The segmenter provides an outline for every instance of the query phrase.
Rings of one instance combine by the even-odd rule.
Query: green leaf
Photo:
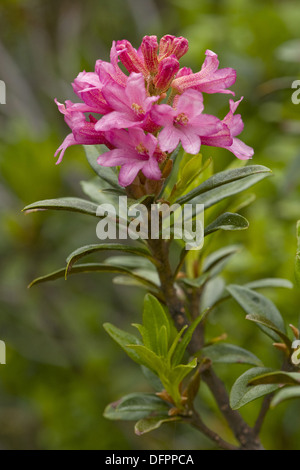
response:
[[[81,247],[72,252],[68,257],[66,261],[67,263],[66,272],[66,276],[69,271],[76,262],[83,257],[99,252],[104,251],[120,251],[124,253],[129,253],[145,257],[151,260],[153,260],[150,253],[147,249],[141,247],[137,247],[126,245],[114,243],[105,243],[101,244],[94,244]]]
[[[84,145],[83,147],[88,161],[90,165],[97,175],[101,178],[111,186],[121,191],[122,189],[118,182],[118,176],[115,169],[111,167],[103,167],[97,163],[97,158],[102,154],[110,150],[106,146],[102,145],[97,146],[89,145]],[[125,191],[122,192],[125,194]]]
[[[274,371],[267,373],[261,374],[253,378],[249,381],[249,385],[272,384],[300,384],[300,373],[292,372]]]
[[[171,204],[180,196],[187,193],[190,190],[195,188],[199,183],[199,176],[208,168],[211,163],[211,158],[207,159],[203,165],[202,162],[202,155],[200,154],[193,156],[185,153],[180,163],[178,174],[178,178],[176,183],[173,188],[171,194],[168,199]]]
[[[280,313],[274,304],[268,299],[262,295],[246,287],[231,284],[231,285],[227,286],[227,290],[230,294],[239,304],[245,311],[249,315],[245,318],[255,321],[259,324],[261,329],[275,341],[278,342],[278,334],[281,338],[284,335],[287,339],[286,334],[285,325]]]
[[[160,343],[160,339],[168,344],[169,342],[171,331],[170,321],[165,312],[159,301],[153,296],[148,294],[145,298],[144,302],[143,319],[143,339],[145,346],[153,351],[158,354],[161,354],[161,350],[165,350],[165,345]],[[163,334],[164,337],[160,338],[160,332],[162,327],[165,327],[165,331]]]
[[[271,402],[271,408],[273,408],[279,404],[280,403],[284,401],[296,398],[300,398],[300,387],[298,386],[293,386],[291,387],[286,387],[279,391],[278,392],[274,397]]]
[[[163,357],[167,357],[168,349],[168,340],[169,340],[166,326],[164,325],[160,328],[157,340],[158,344],[159,351],[159,355]]]
[[[150,415],[153,417],[157,415],[161,417],[164,413],[167,417],[168,410],[170,409],[166,402],[162,400],[154,394],[148,393],[132,393],[107,406],[104,411],[104,417],[113,420],[138,420],[149,416]]]
[[[151,350],[143,345],[136,344],[138,345],[128,345],[129,348],[134,351],[136,359],[133,359],[141,365],[147,367],[159,376],[160,378],[164,371],[165,367],[163,358],[161,358],[155,353]]]
[[[141,368],[144,375],[149,383],[155,391],[160,392],[162,391],[163,387],[163,386],[160,380],[157,375],[152,372],[151,370],[146,367],[142,365]]]
[[[160,417],[148,418],[142,419],[137,422],[135,426],[135,433],[140,436],[141,435],[159,428],[162,424],[170,422],[179,421],[181,421],[181,418],[177,416],[173,417],[168,417],[170,418]]]
[[[230,405],[233,410],[237,410],[248,403],[258,398],[273,392],[278,389],[278,385],[259,385],[251,387],[248,384],[251,379],[261,374],[267,373],[272,371],[272,369],[259,367],[255,367],[247,371],[239,377],[233,385],[230,394]]]
[[[232,245],[225,248],[222,248],[208,255],[204,261],[203,266],[203,272],[209,272],[211,277],[215,276],[221,272],[232,256],[241,250],[241,246],[237,245]]]
[[[180,363],[183,357],[188,345],[190,342],[192,338],[192,336],[195,330],[199,324],[204,318],[208,310],[205,310],[203,313],[196,318],[186,331],[182,338],[181,342],[178,343],[178,345],[175,350],[173,355],[172,362],[175,365]]]
[[[212,360],[213,363],[225,363],[232,364],[230,363],[243,364],[248,364],[256,366],[263,366],[263,363],[251,352],[235,345],[225,343],[223,344],[216,344],[205,347],[202,350],[203,354]]]
[[[188,187],[202,170],[202,154],[194,155],[190,155],[185,152],[180,162],[180,163],[177,175],[177,180],[168,199],[170,203],[180,196],[185,193]]]
[[[126,275],[134,278],[145,285],[152,289],[156,289],[158,287],[150,281],[144,278],[125,268],[116,266],[112,266],[104,264],[98,263],[87,263],[73,266],[68,274],[88,273],[92,272],[109,273],[117,273]],[[65,278],[66,269],[63,268],[44,276],[39,277],[34,280],[29,284],[29,288],[37,284],[41,283],[55,280],[61,278]]]
[[[197,358],[194,358],[192,361],[187,364],[180,364],[171,369],[170,374],[168,374],[168,378],[171,384],[175,386],[177,390],[179,385],[182,381],[191,371],[193,369],[197,366]]]
[[[176,203],[180,204],[184,204],[188,202],[196,204],[205,204],[206,208],[210,207],[223,199],[236,194],[248,188],[262,179],[268,176],[272,171],[262,165],[251,165],[246,167],[222,171],[214,175],[199,186],[185,195],[177,199]]]
[[[188,327],[186,324],[177,334],[168,352],[167,359],[168,364],[171,364],[172,358],[173,355],[180,340],[183,334],[183,333]]]
[[[93,201],[99,204],[105,203],[109,203],[113,204],[118,209],[118,196],[124,195],[124,192],[120,191],[114,188],[107,188],[107,183],[101,181],[100,177],[96,177],[91,180],[87,181],[81,181],[80,184],[83,192]]]
[[[244,230],[249,227],[249,223],[246,218],[238,214],[227,212],[217,217],[217,219],[206,227],[204,233],[205,236],[210,234],[218,230],[229,230],[233,231],[236,230]]]
[[[155,288],[159,288],[160,286],[160,281],[159,276],[156,270],[152,269],[151,269],[138,268],[133,271],[133,274],[139,278],[142,278],[149,281],[148,282],[153,286],[155,286]]]
[[[129,347],[131,345],[137,345],[141,344],[140,340],[136,336],[126,332],[116,327],[110,323],[104,323],[103,327],[105,330],[111,337],[127,354],[134,361],[139,363],[139,358],[138,354],[136,354],[135,350]]]
[[[138,256],[134,255],[132,256],[124,255],[126,256],[121,255],[117,256],[110,256],[104,260],[105,264],[121,266],[130,269],[134,269],[139,268],[137,269],[147,270],[152,269],[155,273],[155,268],[151,263],[146,257]]]
[[[283,340],[286,345],[290,348],[291,344],[291,342],[287,335],[283,333],[277,327],[271,320],[265,318],[258,314],[248,314],[247,316],[246,314],[246,319],[254,322],[257,323],[260,328],[269,336],[276,341],[277,341],[278,336]],[[275,334],[274,336],[272,333],[273,331]]]
[[[160,299],[159,289],[158,287],[154,288],[154,285],[151,289],[149,286],[133,277],[123,276],[119,275],[121,276],[116,276],[114,277],[112,282],[117,285],[120,285],[133,287],[137,287],[145,289],[150,293],[159,297]]]
[[[244,287],[246,287],[250,289],[256,289],[263,288],[278,287],[292,289],[293,285],[289,280],[280,278],[264,278],[266,279],[261,279],[244,284]]]
[[[63,197],[65,198],[50,199],[46,200],[38,201],[26,206],[23,211],[27,213],[36,211],[41,210],[63,210],[82,213],[84,214],[96,216],[98,206],[99,205],[93,202],[78,198],[70,197]]]
[[[180,385],[182,381],[197,365],[197,358],[194,358],[190,363],[186,364],[180,364],[174,367],[169,368],[166,363],[165,368],[162,372],[160,378],[165,389],[169,393],[173,400],[176,406],[179,408],[182,406],[181,401]]]
[[[196,278],[181,278],[176,282],[181,282],[185,284],[190,287],[201,288],[199,287],[203,286],[208,279],[209,277],[209,273],[206,273]]]
[[[224,279],[219,276],[209,280],[206,284],[201,298],[201,310],[203,310],[209,307],[212,307],[214,304],[220,300],[223,294],[226,285]]]

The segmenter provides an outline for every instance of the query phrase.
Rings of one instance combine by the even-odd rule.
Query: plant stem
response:
[[[185,421],[187,422],[197,429],[211,440],[217,444],[219,448],[226,450],[236,450],[240,449],[238,447],[223,440],[220,436],[205,425],[201,418],[199,414],[194,410],[194,412],[192,418]]]
[[[260,412],[256,421],[253,429],[255,434],[258,436],[260,432],[266,415],[269,410],[270,406],[270,404],[274,395],[274,393],[273,393],[264,397]]]
[[[211,367],[204,371],[201,376],[204,382],[206,383],[214,397],[219,408],[240,444],[242,449],[257,450],[263,450],[263,448],[253,429],[245,422],[239,412],[231,409],[228,394],[224,384],[220,378],[215,373]]]
[[[224,384],[221,379],[217,376],[211,366],[201,373],[202,378],[209,388],[219,408],[238,441],[241,445],[240,449],[255,450],[264,450],[255,432],[243,419],[239,412],[231,409],[228,394]],[[185,325],[191,325],[186,315],[184,302],[178,296],[174,284],[174,275],[171,268],[169,260],[169,244],[161,239],[148,239],[148,246],[157,262],[157,268],[161,284],[161,289],[168,309],[178,331]],[[188,348],[190,354],[194,355],[201,350],[204,340],[204,329],[200,322],[194,333]],[[195,301],[193,306],[194,316],[197,310],[199,315],[199,305]],[[197,420],[197,426],[203,429],[203,423]]]

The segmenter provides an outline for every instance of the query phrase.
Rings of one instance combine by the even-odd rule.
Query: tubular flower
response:
[[[64,140],[60,147],[56,150],[55,157],[59,155],[57,162],[57,164],[60,163],[67,148],[73,145],[83,144],[85,145],[94,144],[104,144],[110,147],[110,143],[106,138],[104,133],[95,130],[95,123],[97,120],[90,115],[89,117],[89,121],[87,121],[83,112],[77,110],[76,104],[66,100],[66,104],[64,105],[55,100],[58,106],[59,111],[64,115],[66,122],[72,131]]]
[[[218,56],[213,52],[207,49],[206,54],[206,58],[200,71],[196,73],[188,74],[174,79],[171,86],[180,93],[189,88],[193,88],[201,92],[212,93],[230,93],[234,95],[234,93],[226,89],[236,82],[236,71],[231,68],[218,69],[219,65]]]
[[[244,125],[240,114],[236,115],[234,114],[240,102],[242,101],[243,97],[241,99],[235,102],[232,100],[229,101],[230,105],[230,111],[225,117],[222,122],[225,127],[218,133],[208,136],[203,137],[202,142],[205,145],[212,146],[221,147],[225,148],[230,151],[238,158],[242,160],[251,159],[254,153],[254,150],[239,139],[235,137],[243,131]]]

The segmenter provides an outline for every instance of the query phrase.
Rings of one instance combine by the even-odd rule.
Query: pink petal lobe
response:
[[[143,160],[142,162],[137,162],[127,163],[122,166],[119,173],[119,184],[124,187],[128,186],[129,185],[133,182],[139,171],[143,168],[144,164]]]
[[[237,138],[233,138],[233,144],[229,147],[226,148],[233,153],[238,159],[243,160],[251,159],[254,154],[254,150],[239,139]]]
[[[160,147],[162,151],[172,152],[177,146],[179,142],[181,135],[182,134],[178,131],[172,126],[168,126],[163,128],[158,137]]]
[[[195,134],[184,129],[181,133],[181,137],[180,137],[182,145],[185,151],[190,154],[195,154],[199,153],[201,144],[201,141],[199,136]]]
[[[192,117],[201,114],[204,108],[203,101],[203,97],[201,93],[196,90],[188,89],[179,97],[176,109],[177,113],[184,113]]]

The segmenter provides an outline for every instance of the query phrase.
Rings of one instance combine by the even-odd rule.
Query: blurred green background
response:
[[[246,125],[241,138],[255,150],[253,163],[269,166],[275,174],[252,189],[258,199],[242,213],[251,221],[249,230],[237,235],[227,234],[214,238],[214,249],[233,242],[243,243],[245,249],[227,266],[226,275],[227,281],[241,283],[263,277],[285,277],[293,281],[293,266],[296,247],[295,226],[300,216],[300,106],[292,103],[291,83],[299,77],[300,51],[300,5],[298,0],[101,0],[0,0],[0,77],[7,85],[7,105],[0,105],[0,240],[1,279],[0,290],[0,337],[7,345],[7,365],[0,366],[0,449],[186,449],[211,448],[211,444],[198,433],[183,425],[166,427],[142,437],[134,436],[132,423],[106,421],[102,416],[105,405],[132,391],[150,390],[138,366],[132,363],[104,332],[102,325],[106,320],[128,329],[129,324],[139,319],[144,293],[134,288],[125,288],[112,284],[110,275],[81,275],[27,290],[27,285],[33,278],[63,266],[66,256],[74,249],[84,244],[97,243],[95,219],[84,216],[59,212],[22,215],[21,208],[35,200],[66,196],[83,196],[79,182],[93,176],[80,146],[67,150],[62,164],[56,167],[53,155],[68,130],[53,100],[75,99],[70,84],[81,69],[93,70],[96,58],[108,59],[112,40],[128,38],[137,48],[144,34],[187,36],[191,49],[181,62],[198,71],[203,63],[205,49],[210,48],[219,55],[221,66],[237,69],[236,97],[245,96],[239,109]],[[215,336],[227,331],[231,343],[246,347],[258,355],[267,366],[279,367],[280,355],[252,324],[247,323],[240,308],[232,301],[218,311],[211,320],[210,335]],[[262,432],[263,445],[271,449],[300,449],[299,400],[281,405],[269,413]],[[277,304],[288,323],[296,323],[299,312],[299,289],[264,292]],[[225,427],[206,389],[202,386],[199,402],[201,412],[210,426],[226,436]],[[228,95],[206,96],[207,110],[222,118],[228,110]],[[213,155],[216,169],[222,170],[236,157],[224,150],[205,147],[205,155]],[[239,364],[230,368],[218,366],[219,373],[229,387],[246,367]],[[242,409],[243,414],[252,424],[258,411],[258,400]]]

